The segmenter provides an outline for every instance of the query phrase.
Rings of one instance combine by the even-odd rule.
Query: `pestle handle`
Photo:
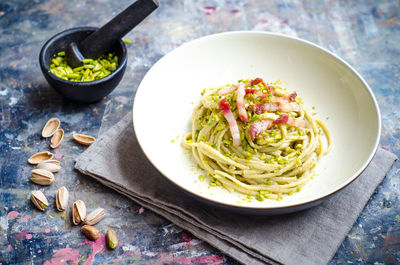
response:
[[[85,58],[97,58],[106,52],[119,40],[142,21],[158,7],[158,0],[138,0],[131,5],[98,30],[93,33],[80,43],[78,45],[79,50]]]

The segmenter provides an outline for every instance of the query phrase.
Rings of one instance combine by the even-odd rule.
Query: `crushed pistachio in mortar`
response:
[[[50,68],[50,72],[62,79],[70,81],[79,82],[86,82],[95,80],[103,78],[110,74],[117,69],[118,65],[118,57],[110,53],[101,57],[97,59],[84,59],[83,61],[84,65],[76,68],[71,68],[67,63],[65,56],[65,52],[61,51],[54,55],[51,60]]]

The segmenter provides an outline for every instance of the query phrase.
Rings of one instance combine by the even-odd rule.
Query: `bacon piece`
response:
[[[256,113],[256,114],[260,114],[264,112],[263,105],[265,104],[257,104],[249,106],[249,110]]]
[[[272,95],[274,95],[274,87],[271,85],[267,85],[267,87]]]
[[[246,95],[249,94],[255,94],[256,93],[256,89],[245,89],[245,93]]]
[[[229,94],[237,89],[238,87],[237,85],[233,85],[231,86],[225,87],[218,91],[218,95],[223,96]]]
[[[259,91],[255,89],[247,88],[245,89],[246,95],[249,94],[256,94],[256,95],[264,98],[268,98],[270,93],[272,95],[274,94],[274,90],[273,86],[269,85],[265,85],[268,89],[270,91],[269,95],[268,93],[264,93],[261,91]]]
[[[264,93],[255,89],[245,89],[245,93],[246,95],[249,94],[254,94],[261,97],[266,98],[268,98],[269,95],[266,93]]]
[[[273,124],[278,124],[287,123],[289,119],[289,115],[285,114],[281,114],[279,118],[274,121]]]
[[[237,107],[240,119],[244,122],[248,122],[248,116],[245,107],[244,100],[245,92],[244,85],[245,84],[241,83],[237,91],[237,100],[236,98],[237,103]]]
[[[280,110],[278,111],[286,112],[299,111],[300,109],[297,103],[290,102],[286,102],[282,101],[283,102],[278,102],[259,104],[252,105],[248,108],[252,111],[258,114],[261,114],[267,112],[274,112]]]
[[[286,112],[299,111],[300,109],[298,104],[294,102],[280,102],[278,103],[279,105],[279,110],[283,112]]]
[[[229,104],[226,98],[223,99],[218,102],[218,105],[220,109],[223,114],[224,115],[229,114],[227,113],[231,112]]]
[[[240,144],[240,135],[238,126],[235,118],[231,110],[228,102],[227,99],[224,98],[218,102],[218,105],[221,111],[228,122],[233,141],[233,145],[235,146],[239,146]]]
[[[273,100],[271,101],[278,102],[288,102],[295,101],[296,96],[297,98],[297,94],[298,93],[294,92],[292,93],[288,96],[276,97],[270,98]]]
[[[265,86],[265,84],[262,78],[258,78],[258,77],[254,79],[250,82],[250,86],[252,86],[256,85],[260,83],[263,83]]]
[[[268,88],[271,94],[274,94],[274,90],[273,86],[268,84],[268,85],[264,82],[262,78],[258,78],[258,77],[254,79],[248,83],[250,85],[248,86],[253,86],[258,84],[261,83],[266,87]]]
[[[249,127],[249,131],[252,139],[253,140],[261,133],[265,131],[270,128],[273,124],[273,122],[272,121],[268,119],[263,119],[265,120],[261,120],[254,123]]]
[[[293,126],[298,127],[305,127],[305,122],[304,120],[300,120],[292,117],[289,117],[289,119],[287,123]]]
[[[264,104],[258,104],[252,105],[248,108],[252,111],[258,114],[261,114],[268,111],[269,112],[273,112],[279,110],[279,104],[275,103],[266,103]]]
[[[281,114],[279,118],[274,121],[273,124],[280,124],[284,123],[297,127],[304,127],[305,125],[305,121],[303,120],[299,120],[295,118],[288,116],[290,115],[285,114]]]
[[[297,96],[297,94],[295,90],[294,92],[290,94],[288,98],[290,102],[291,101],[294,101]]]
[[[251,86],[250,87],[258,84],[261,83],[266,87],[267,87],[270,92],[273,96],[274,93],[274,89],[273,86],[268,84],[268,85],[264,82],[262,78],[258,78],[258,77],[254,79],[247,83],[246,84],[245,86],[247,87]],[[258,92],[254,89],[246,89],[246,94],[250,93],[257,94],[260,96],[266,97],[269,95],[265,94],[261,95],[255,92]]]

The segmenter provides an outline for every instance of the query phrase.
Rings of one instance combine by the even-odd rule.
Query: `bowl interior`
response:
[[[342,188],[358,176],[371,160],[376,150],[380,135],[380,116],[376,101],[369,87],[355,71],[339,58],[311,43],[294,38],[263,32],[233,32],[208,36],[183,45],[164,57],[152,67],[140,84],[134,102],[134,123],[136,135],[145,154],[156,168],[171,181],[192,194],[225,205],[250,208],[273,208],[288,207],[318,200]],[[208,188],[207,182],[199,182],[198,177],[201,173],[190,153],[181,146],[182,135],[190,131],[192,110],[199,103],[202,89],[234,82],[240,79],[260,77],[267,81],[284,80],[289,91],[296,91],[310,109],[314,105],[318,118],[324,120],[331,131],[333,139],[333,150],[320,161],[317,167],[318,175],[301,191],[286,197],[280,202],[271,200],[246,202],[242,200],[243,196],[236,193],[231,193],[220,187]]]

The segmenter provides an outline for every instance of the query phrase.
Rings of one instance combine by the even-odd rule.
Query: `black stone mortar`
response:
[[[158,0],[137,0],[123,11],[106,24],[100,28],[90,27],[81,27],[66,30],[54,36],[45,43],[41,50],[39,57],[39,61],[41,69],[46,79],[52,87],[65,97],[71,100],[82,103],[92,103],[100,100],[110,93],[120,82],[125,71],[127,62],[127,49],[121,38],[142,21],[158,7]],[[103,78],[87,82],[75,82],[62,79],[58,77],[50,72],[50,64],[52,57],[60,51],[65,51],[68,64],[73,68],[83,65],[83,59],[87,58],[96,59],[102,55],[112,53],[118,57],[118,67],[115,71]]]
[[[73,101],[81,103],[92,103],[100,100],[114,90],[121,80],[126,68],[128,55],[125,43],[121,40],[111,47],[109,51],[118,57],[118,66],[115,71],[103,78],[97,80],[86,82],[75,82],[62,79],[51,73],[50,68],[51,60],[55,54],[61,51],[65,51],[68,45],[73,42],[79,43],[99,28],[94,27],[79,27],[66,30],[52,37],[45,43],[40,52],[39,59],[40,66],[44,76],[50,85],[63,96]]]

